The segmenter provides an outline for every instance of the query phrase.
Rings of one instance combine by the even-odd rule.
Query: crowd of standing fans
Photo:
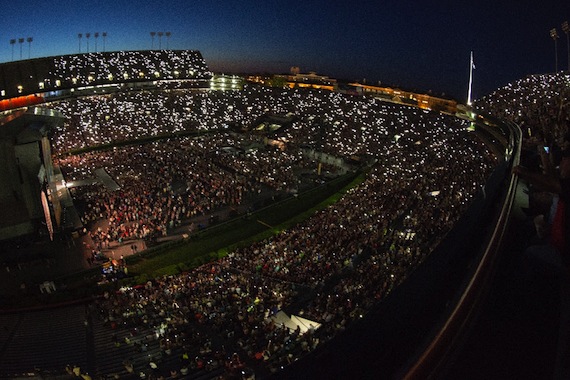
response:
[[[80,156],[63,157],[57,160],[70,183],[91,178],[96,169],[103,168],[121,188],[113,192],[101,184],[72,187],[72,193],[85,209],[82,214],[83,222],[88,225],[103,219],[108,223],[108,229],[99,232],[104,240],[145,239],[151,237],[166,236],[169,231],[196,216],[207,215],[222,207],[236,207],[241,206],[246,195],[258,195],[264,191],[289,191],[297,186],[295,168],[301,169],[316,168],[316,163],[298,154],[287,154],[274,149],[264,150],[256,149],[246,154],[239,151],[236,139],[221,132],[221,135],[160,141],[143,145],[125,147],[109,151],[87,153]],[[218,149],[221,145],[232,150]]]
[[[528,243],[527,256],[533,260],[544,261],[546,257],[559,270],[565,271],[570,267],[570,224],[567,219],[570,214],[570,74],[566,72],[552,74],[532,75],[505,86],[483,99],[478,107],[486,112],[513,122],[520,126],[523,133],[523,147],[521,165],[515,167],[512,171],[528,184],[529,204],[527,214],[532,221],[533,229]]]
[[[124,358],[124,375],[150,378],[177,377],[205,371],[224,378],[241,377],[250,369],[261,376],[274,372],[333,338],[381,300],[426,258],[451,229],[481,188],[499,160],[468,129],[468,123],[446,115],[384,102],[371,98],[316,91],[247,87],[243,91],[213,92],[176,90],[129,92],[66,100],[52,104],[69,119],[51,138],[56,159],[68,182],[93,180],[95,170],[103,168],[120,187],[113,191],[96,182],[72,189],[87,227],[105,219],[107,228],[88,231],[96,240],[105,242],[157,234],[167,235],[172,228],[194,216],[209,213],[220,207],[236,205],[265,191],[295,191],[302,181],[302,174],[316,170],[318,162],[302,153],[307,148],[345,159],[360,157],[372,163],[364,181],[335,203],[301,223],[270,238],[235,250],[220,260],[174,276],[152,279],[145,284],[104,295],[93,308],[93,315],[115,332],[117,357],[126,346],[136,346],[136,357]],[[75,149],[179,132],[208,131],[204,136],[165,139],[81,154],[65,154]],[[264,144],[266,138],[254,134],[255,122],[267,114],[287,116],[293,123],[268,137],[283,143],[280,149]],[[273,317],[281,310],[294,312],[316,324],[304,332],[278,324]],[[145,354],[151,345],[161,353],[150,358]],[[240,132],[230,130],[238,124]]]
[[[527,144],[543,144],[550,147],[558,144],[563,136],[569,132],[570,116],[570,74],[562,72],[555,74],[547,74],[531,75],[509,84],[482,98],[474,103],[475,109],[502,119],[512,121],[520,127]]]

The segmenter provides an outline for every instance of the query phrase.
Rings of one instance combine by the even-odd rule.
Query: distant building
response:
[[[273,76],[269,75],[251,74],[253,75],[247,75],[245,78],[246,81],[252,83],[264,85],[272,85],[272,82]]]
[[[349,92],[361,95],[366,95],[375,96],[387,100],[403,104],[409,104],[424,109],[434,110],[451,114],[455,114],[457,111],[457,101],[440,98],[425,94],[420,94],[395,88],[387,87],[375,86],[357,83],[348,83]]]
[[[322,89],[331,91],[335,91],[337,88],[337,80],[327,76],[319,75],[314,72],[304,73],[299,73],[298,66],[291,69],[292,74],[288,75],[275,75],[274,77],[277,79],[281,79],[285,81],[287,87],[292,88],[303,88]]]

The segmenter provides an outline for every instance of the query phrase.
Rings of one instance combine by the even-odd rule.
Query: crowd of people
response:
[[[190,91],[186,90],[134,91],[64,100],[49,105],[62,113],[66,120],[64,126],[53,131],[52,142],[54,152],[62,153],[85,147],[133,140],[144,137],[174,134],[184,132],[221,130],[239,127],[248,129],[255,128],[257,120],[269,114],[286,116],[292,119],[292,125],[277,134],[281,139],[312,146],[317,150],[340,156],[366,154],[368,150],[382,149],[386,141],[397,137],[404,137],[413,130],[413,124],[426,124],[430,126],[423,133],[438,133],[431,125],[460,123],[452,118],[423,110],[386,103],[376,99],[325,91],[294,90],[246,85],[241,91]],[[408,124],[408,129],[401,127]]]
[[[469,130],[467,122],[433,112],[383,102],[370,98],[329,92],[248,87],[244,91],[216,92],[173,91],[124,93],[67,100],[52,104],[70,120],[52,134],[55,157],[69,183],[93,177],[93,170],[103,167],[121,188],[115,192],[97,184],[73,189],[75,198],[84,206],[82,215],[87,226],[100,219],[108,222],[109,230],[97,229],[89,232],[98,241],[143,237],[149,231],[165,233],[183,220],[225,205],[241,204],[248,193],[254,196],[263,191],[292,191],[299,185],[301,173],[317,169],[317,163],[302,153],[306,147],[341,158],[362,157],[373,163],[364,182],[347,193],[341,200],[294,227],[271,238],[231,252],[225,258],[182,274],[154,279],[143,285],[109,294],[98,302],[96,315],[127,345],[138,344],[143,359],[144,343],[158,345],[169,374],[202,370],[221,371],[229,376],[250,367],[260,374],[274,372],[332,338],[381,300],[433,251],[482,187],[499,159]],[[284,143],[282,150],[264,145],[265,140],[251,132],[230,132],[226,126],[236,123],[248,129],[265,114],[288,115],[293,125],[276,130],[269,138]],[[165,140],[76,155],[66,155],[70,150],[117,141],[127,141],[178,131],[211,131],[206,135]],[[281,310],[293,311],[321,326],[304,332],[279,325],[273,317]],[[124,369],[129,373],[158,376],[147,363],[131,358]],[[131,336],[137,328],[155,332],[142,344]]]
[[[564,135],[569,132],[570,118],[570,74],[563,72],[555,74],[544,74],[530,75],[507,85],[478,100],[474,104],[475,108],[483,112],[505,120],[510,120],[521,128],[526,143],[532,145],[543,144],[549,147],[559,144]]]
[[[30,105],[54,100],[63,96],[81,96],[84,92],[93,90],[94,86],[100,86],[95,91],[99,93],[120,88],[138,88],[146,86],[156,86],[180,88],[198,87],[207,88],[213,75],[199,51],[193,50],[153,50],[149,51],[131,51],[97,52],[22,60],[12,65],[4,65],[0,77],[1,88],[0,98],[8,99],[26,95],[33,95],[25,101],[21,100],[16,103],[21,106]]]
[[[382,158],[387,146],[397,140],[400,144],[421,143],[417,138],[419,132],[426,135],[445,133],[449,125],[465,126],[452,118],[421,110],[382,103],[376,100],[327,92],[296,91],[255,87],[245,91],[219,92],[171,91],[125,93],[67,100],[53,105],[68,117],[61,130],[54,131],[52,141],[57,158],[55,162],[60,165],[68,183],[93,178],[95,169],[104,168],[120,186],[120,192],[109,191],[101,185],[73,188],[74,195],[86,206],[83,218],[85,224],[106,218],[110,225],[110,233],[104,230],[100,233],[104,239],[144,238],[150,234],[163,235],[186,219],[206,214],[219,207],[240,205],[245,194],[255,195],[267,188],[277,191],[293,192],[298,189],[303,173],[316,170],[317,162],[304,156],[301,146],[343,158],[353,157]],[[201,131],[214,129],[216,133],[196,138],[182,138],[77,155],[63,155],[69,150],[118,141],[131,140],[187,129],[179,125],[183,119],[202,120]],[[294,121],[290,127],[277,131],[271,139],[288,142],[290,149],[280,150],[265,146],[262,139],[249,134],[231,133],[226,128],[216,129],[219,125],[234,123],[249,126],[266,113],[289,115]],[[157,115],[166,115],[161,119],[150,115],[147,122],[139,110],[154,109]],[[430,148],[441,143],[433,139]],[[126,127],[139,124],[139,128]]]
[[[569,183],[570,175],[570,75],[567,71],[554,74],[532,75],[510,84],[496,91],[480,101],[478,107],[491,114],[513,122],[520,126],[523,133],[523,147],[521,164],[512,171],[529,185],[529,206],[527,213],[532,222],[531,239],[527,242],[529,246],[527,253],[531,260],[549,261],[559,268],[570,268],[570,224],[567,219],[570,214],[569,205],[570,188]]]
[[[249,144],[254,142],[223,133],[219,135],[158,141],[150,144],[132,146],[106,151],[88,153],[78,156],[64,156],[57,160],[71,187],[71,191],[78,205],[83,205],[82,219],[85,226],[92,226],[104,219],[106,228],[92,231],[92,236],[98,246],[109,246],[110,242],[167,236],[168,232],[197,216],[208,215],[223,207],[233,209],[243,205],[245,197],[260,197],[269,192],[293,192],[299,185],[299,173],[316,171],[317,163],[303,156],[300,152],[282,152],[273,148],[266,149],[262,146],[253,148]],[[120,188],[116,191],[108,189],[102,184],[74,187],[74,183],[92,178],[96,169],[104,169],[114,180]],[[244,143],[252,149],[245,153],[241,147]]]
[[[78,55],[71,55],[46,58],[46,65],[50,67],[49,72],[42,76],[45,88],[74,87],[96,84],[147,79],[154,80],[175,79],[179,80],[188,79],[208,79],[212,75],[200,53],[192,50],[175,51],[167,50],[153,50],[149,51],[127,51],[90,53]]]

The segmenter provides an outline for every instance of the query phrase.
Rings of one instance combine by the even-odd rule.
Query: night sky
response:
[[[442,93],[462,101],[466,99],[468,80],[470,51],[474,50],[475,64],[473,95],[478,98],[512,81],[530,74],[553,72],[555,65],[554,43],[549,34],[550,29],[557,28],[560,38],[558,42],[558,69],[568,68],[566,36],[561,29],[562,22],[570,19],[570,0],[513,1],[439,1],[430,6],[426,2],[398,0],[376,1],[273,0],[263,1],[242,0],[238,1],[192,0],[152,1],[114,0],[14,1],[0,0],[2,19],[0,30],[0,62],[22,59],[78,53],[79,49],[78,33],[84,33],[81,41],[82,53],[87,51],[86,33],[91,33],[89,51],[103,51],[103,38],[94,39],[94,32],[106,32],[105,51],[150,49],[152,45],[151,31],[171,32],[171,38],[161,37],[161,48],[200,50],[212,71],[229,73],[250,72],[289,72],[290,66],[299,66],[302,72],[313,71],[339,79],[367,81],[366,83],[399,86],[404,89]],[[32,43],[10,45],[10,39],[33,37]],[[159,47],[158,35],[154,40],[154,49]]]

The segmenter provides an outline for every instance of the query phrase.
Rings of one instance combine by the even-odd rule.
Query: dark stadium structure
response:
[[[223,368],[205,369],[202,362],[191,375],[178,372],[171,377],[196,379],[217,378],[334,379],[404,378],[409,379],[437,378],[443,373],[454,373],[446,365],[461,345],[462,339],[490,290],[507,234],[518,183],[510,173],[512,166],[519,162],[522,137],[518,126],[454,105],[445,108],[446,118],[452,114],[490,154],[498,160],[452,228],[423,261],[382,299],[327,341],[313,349],[304,349],[302,356],[285,355],[277,370],[263,369],[263,352],[259,358],[259,370],[239,367],[239,371],[225,374]],[[0,191],[0,207],[5,210],[0,227],[0,240],[35,234],[52,236],[84,228],[61,170],[52,161],[49,137],[63,122],[63,113],[55,109],[70,98],[88,101],[91,96],[129,93],[151,97],[161,91],[166,91],[165,104],[175,103],[177,99],[170,91],[187,90],[206,94],[212,75],[199,51],[159,50],[79,54],[0,64],[0,111],[4,111],[0,124],[0,176],[4,179]],[[84,301],[51,308],[3,312],[0,319],[5,327],[0,333],[0,378],[74,378],[73,365],[81,366],[94,378],[118,373],[125,378],[138,378],[139,374],[128,370],[132,363],[156,370],[151,354],[139,345],[140,351],[131,350],[129,357],[118,357],[104,349],[112,343],[116,347],[155,338],[141,337],[135,326],[125,341],[117,340],[118,326],[99,334],[92,332],[103,325],[91,319],[90,314],[95,307]],[[245,135],[258,129],[266,136],[265,144],[281,148],[291,142],[283,136],[292,131],[295,118],[284,111],[273,114],[260,107],[264,113],[255,117],[244,127],[228,119],[219,131],[227,125]],[[410,96],[405,99],[380,97],[404,113],[416,109],[424,115],[434,111],[419,101],[423,96]],[[310,116],[311,123],[315,128],[314,147],[325,143],[324,130],[336,128]],[[172,363],[188,354],[173,350],[164,342],[168,355],[161,357],[161,363]],[[408,149],[430,149],[406,135],[400,142]],[[246,148],[222,145],[221,149],[231,157],[245,154]],[[345,269],[318,290],[330,291],[335,281],[340,282],[350,269]],[[42,357],[28,358],[32,342],[46,354]],[[332,166],[337,165],[331,153],[313,152],[321,161],[330,160]],[[51,350],[56,346],[65,348],[67,364]],[[371,254],[364,248],[354,265],[364,262]],[[425,189],[425,197],[435,196],[446,189]],[[203,98],[195,108],[208,109],[210,99]],[[184,192],[184,184],[177,178],[176,195]],[[144,117],[152,118],[152,110],[136,110]],[[362,157],[362,168],[375,162],[371,159]],[[344,158],[358,162],[361,157],[355,154]],[[64,329],[68,337],[54,335]],[[300,324],[312,322],[299,316]],[[402,215],[397,222],[403,225],[405,221]],[[350,95],[363,100],[366,95]],[[278,96],[268,90],[268,96]],[[138,284],[140,290],[148,284]]]
[[[0,207],[3,211],[2,217],[0,221],[0,240],[10,239],[28,235],[33,235],[41,231],[53,235],[52,216],[48,206],[48,198],[50,198],[55,219],[60,221],[62,213],[59,198],[50,196],[49,189],[55,187],[55,179],[51,157],[51,150],[47,135],[50,128],[62,122],[62,116],[55,111],[41,109],[32,107],[25,111],[17,111],[2,120],[0,127],[0,138],[2,161],[0,177],[1,183]],[[41,227],[43,220],[45,227]]]

